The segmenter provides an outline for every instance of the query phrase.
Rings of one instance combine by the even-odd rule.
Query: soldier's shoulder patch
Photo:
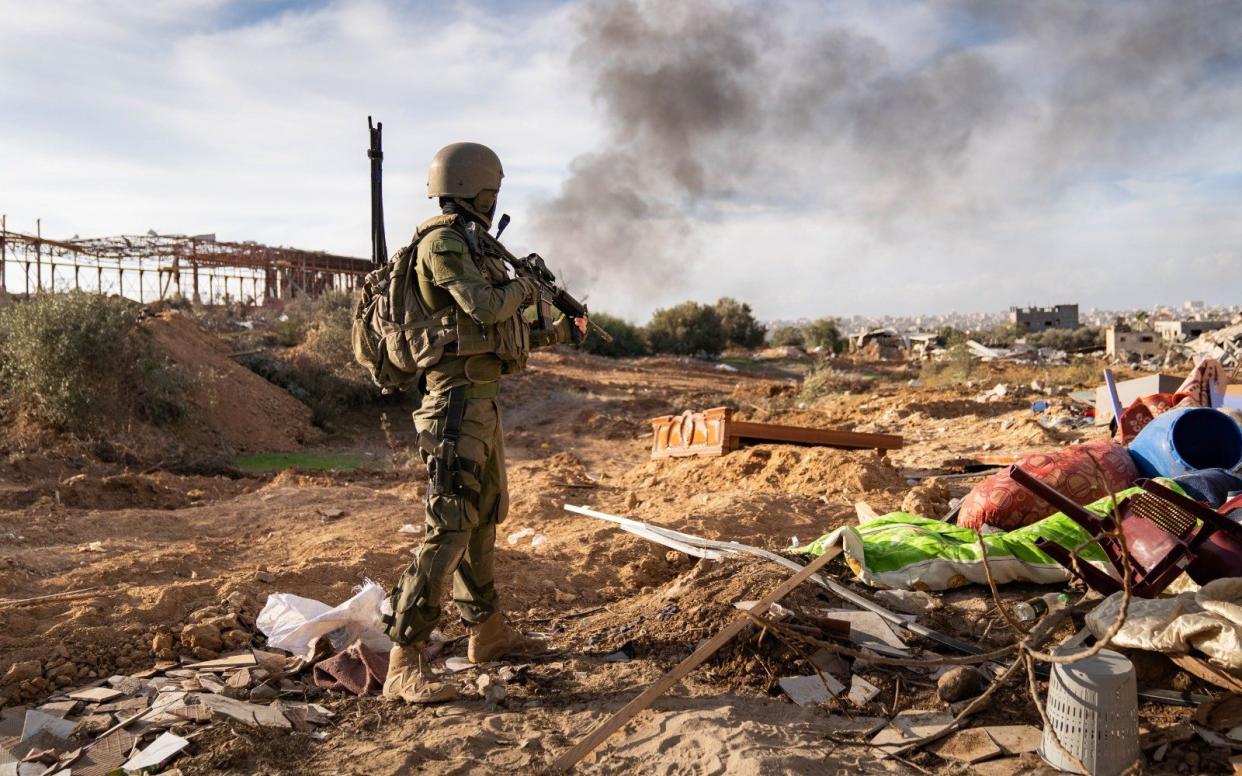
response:
[[[466,245],[463,239],[459,236],[451,231],[446,230],[442,233],[434,236],[431,245],[431,250],[436,253],[446,253],[461,254],[466,252]]]

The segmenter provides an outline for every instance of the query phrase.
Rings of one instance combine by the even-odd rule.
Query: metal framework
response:
[[[206,305],[240,300],[257,303],[303,295],[314,297],[330,289],[348,290],[360,285],[362,277],[373,268],[369,260],[326,253],[263,245],[253,242],[223,242],[211,235],[189,236],[124,236],[53,241],[41,237],[41,224],[34,235],[8,231],[0,215],[0,291],[17,294],[78,290],[121,295],[144,302],[178,295]]]

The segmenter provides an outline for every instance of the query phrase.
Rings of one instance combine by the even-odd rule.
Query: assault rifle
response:
[[[591,329],[607,342],[613,342],[613,337],[601,326],[589,318],[587,305],[575,298],[558,282],[542,257],[534,253],[522,258],[515,257],[499,242],[499,238],[511,220],[508,214],[503,214],[499,220],[495,238],[483,231],[483,239],[477,241],[481,250],[491,253],[509,265],[517,276],[533,281],[540,291],[539,323],[542,328],[551,328],[551,312],[549,307],[554,307],[571,319],[586,318]]]
[[[382,123],[372,124],[372,117],[368,115],[368,123],[370,139],[370,146],[367,154],[370,160],[371,184],[371,232],[373,253],[372,258],[373,266],[382,267],[388,259],[384,222],[382,190]]]

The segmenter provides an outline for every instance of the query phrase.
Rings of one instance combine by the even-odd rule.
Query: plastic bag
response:
[[[269,647],[285,650],[308,660],[313,658],[316,642],[321,638],[327,638],[335,651],[341,651],[360,638],[366,646],[384,655],[393,644],[383,631],[380,619],[381,607],[386,600],[386,593],[383,587],[369,579],[362,586],[354,588],[354,596],[334,608],[317,600],[286,593],[271,593],[256,620],[256,626],[268,639]]]

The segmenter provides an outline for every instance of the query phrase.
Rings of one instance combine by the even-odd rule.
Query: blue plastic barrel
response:
[[[1177,477],[1199,469],[1219,468],[1232,469],[1242,462],[1242,429],[1228,416],[1214,409],[1204,408],[1179,408],[1160,414],[1141,430],[1129,446],[1129,451],[1140,472],[1147,477]]]

